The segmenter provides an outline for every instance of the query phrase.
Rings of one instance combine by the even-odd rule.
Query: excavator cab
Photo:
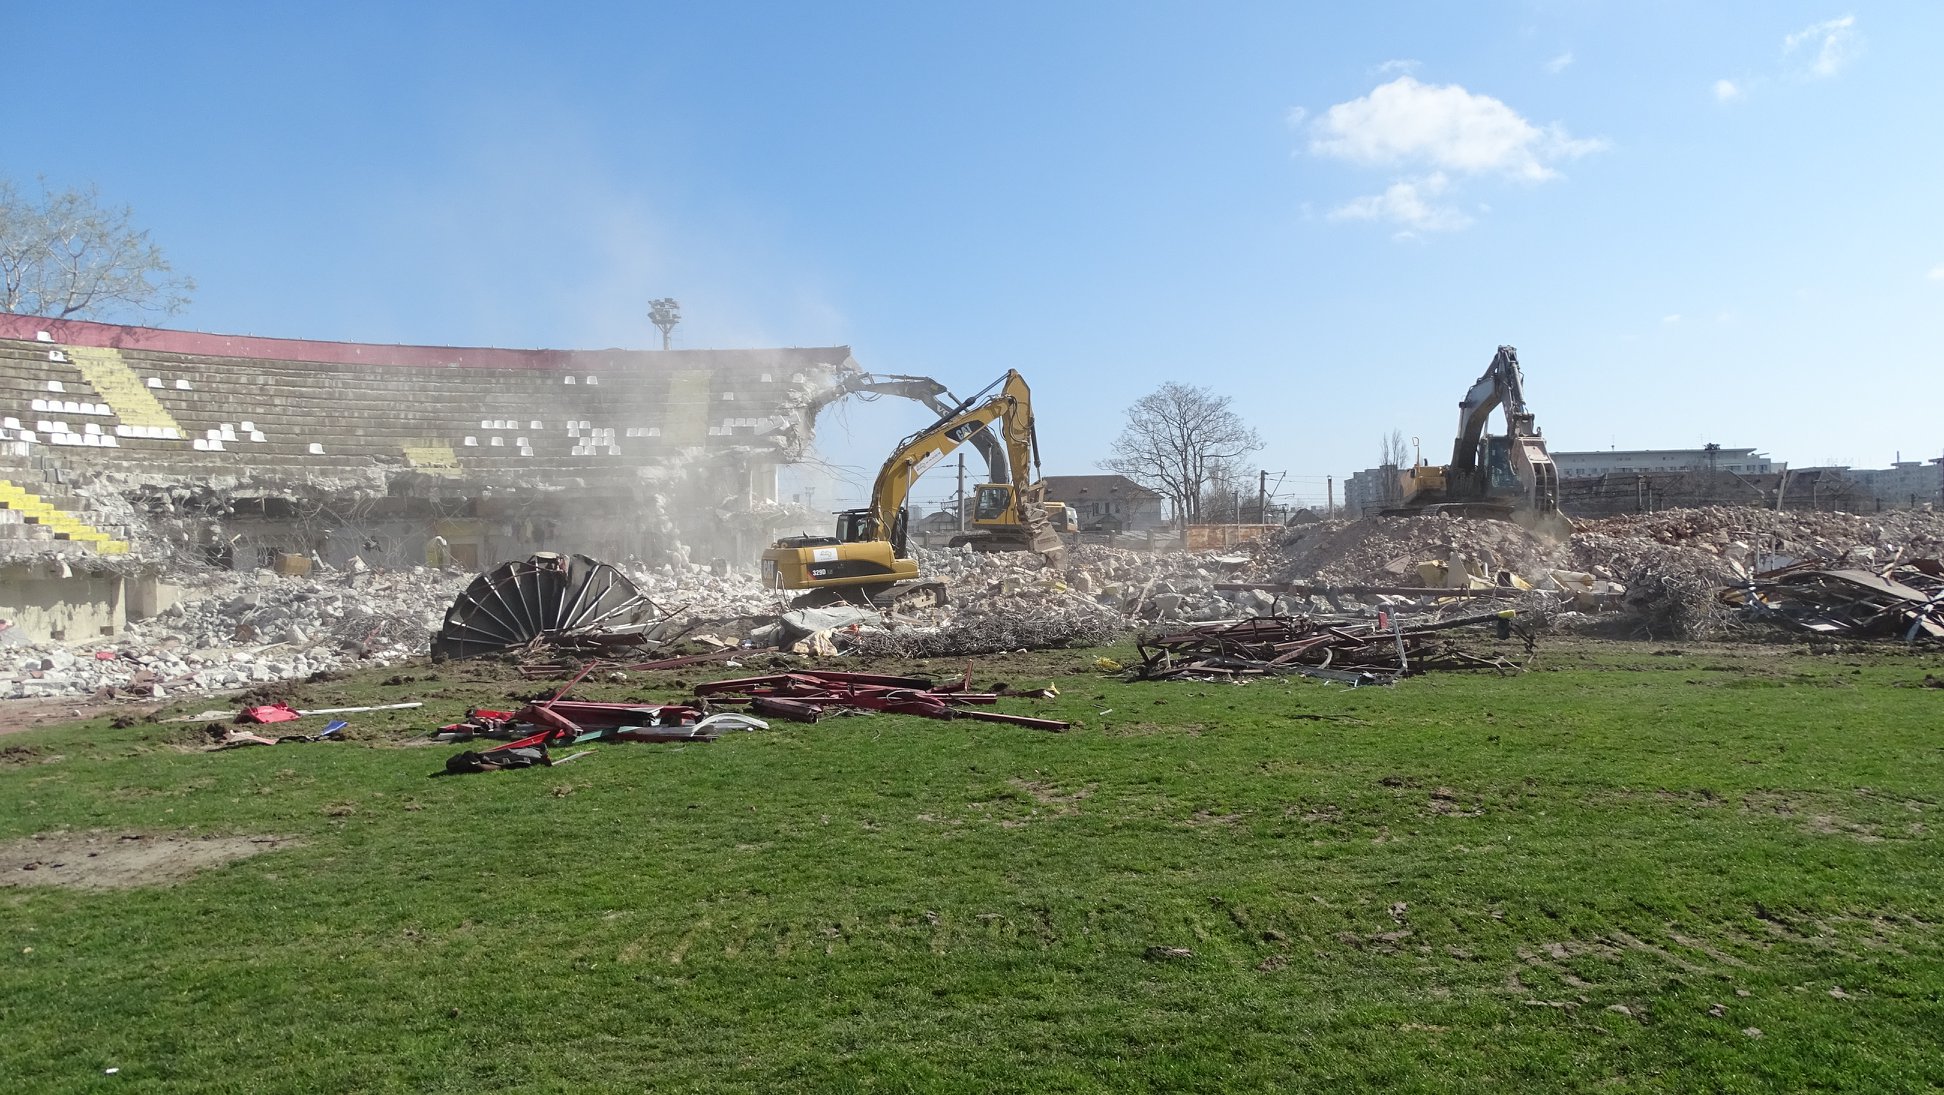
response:
[[[993,525],[1007,523],[1009,519],[1015,517],[1015,497],[1011,484],[981,484],[976,488],[972,523],[976,525]]]
[[[1524,488],[1519,475],[1513,464],[1512,445],[1513,438],[1501,435],[1487,435],[1484,441],[1481,463],[1485,471],[1487,496],[1492,497],[1504,496],[1511,497],[1523,494]]]
[[[835,538],[838,543],[857,543],[873,539],[872,532],[875,527],[868,510],[859,509],[838,512]]]

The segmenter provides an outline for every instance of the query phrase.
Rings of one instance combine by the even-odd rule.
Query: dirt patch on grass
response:
[[[267,836],[196,837],[172,834],[95,832],[81,833],[61,832],[27,837],[0,844],[0,886],[65,886],[79,889],[102,890],[172,885],[189,879],[200,871],[298,843],[290,838]]]
[[[1426,808],[1429,813],[1434,815],[1457,818],[1475,818],[1483,815],[1484,811],[1482,806],[1475,803],[1467,805],[1460,793],[1448,787],[1438,787],[1431,794]]]
[[[1016,777],[1007,781],[1009,785],[1028,793],[1036,804],[1062,814],[1077,812],[1079,802],[1089,797],[1093,791],[1092,785],[1071,791],[1065,790],[1049,782],[1040,780],[1029,780]]]

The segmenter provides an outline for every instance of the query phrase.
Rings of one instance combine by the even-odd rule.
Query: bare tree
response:
[[[54,318],[104,318],[124,313],[174,314],[186,306],[195,287],[192,278],[177,274],[145,229],[134,228],[131,208],[102,206],[97,187],[53,193],[41,179],[39,198],[23,195],[10,180],[0,178],[0,311]]]
[[[1399,468],[1409,467],[1412,462],[1411,450],[1406,438],[1401,429],[1394,428],[1387,437],[1381,439],[1381,453],[1380,466]]]
[[[1197,524],[1202,518],[1203,500],[1212,475],[1223,464],[1259,450],[1263,445],[1257,434],[1230,407],[1230,398],[1205,389],[1169,382],[1127,408],[1127,423],[1112,445],[1112,456],[1100,466],[1124,475],[1170,498],[1177,521]]]
[[[681,320],[679,301],[673,298],[658,298],[650,302],[648,315],[652,322],[662,333],[664,350],[670,349],[671,331]]]
[[[1398,471],[1414,463],[1411,450],[1401,429],[1394,428],[1387,437],[1381,439],[1381,457],[1378,470],[1387,473],[1380,476],[1381,500],[1388,505],[1401,501],[1402,488]]]

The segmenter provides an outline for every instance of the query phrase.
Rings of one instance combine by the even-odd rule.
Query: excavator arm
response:
[[[860,538],[891,540],[895,554],[904,556],[904,523],[899,519],[912,486],[921,475],[966,441],[992,443],[991,424],[998,421],[1007,459],[1003,464],[991,458],[994,483],[980,487],[982,492],[1003,486],[1013,505],[1003,520],[1023,527],[1027,547],[1056,562],[1065,551],[1048,518],[1043,486],[1036,481],[1039,456],[1029,387],[1016,369],[1009,372],[926,428],[906,438],[879,471]]]
[[[1009,453],[1013,452],[1014,419],[1024,416],[1023,428],[1030,443],[1030,406],[1021,406],[1028,398],[1025,383],[1014,370],[999,381],[1000,393],[972,407],[969,400],[943,414],[938,421],[906,438],[886,461],[875,480],[860,539],[890,540],[897,556],[905,555],[903,524],[899,519],[913,484],[923,474],[966,441],[981,437],[990,441],[989,425],[1004,418]],[[1021,456],[1012,454],[1010,464],[1015,469],[1024,467]],[[993,460],[994,474],[1004,474],[1007,466]]]
[[[1519,419],[1522,415],[1529,432],[1532,418],[1524,403],[1522,391],[1522,376],[1515,347],[1501,345],[1485,373],[1476,381],[1460,404],[1460,423],[1454,446],[1451,466],[1454,470],[1469,471],[1477,467],[1480,444],[1492,410],[1504,405],[1511,436],[1519,436]]]
[[[1456,507],[1455,511],[1504,509],[1511,514],[1530,513],[1544,519],[1558,513],[1558,473],[1523,396],[1523,378],[1515,347],[1501,345],[1487,369],[1461,399],[1459,426],[1448,466],[1419,465],[1401,474],[1406,501],[1400,512],[1417,512],[1429,507]],[[1486,433],[1490,414],[1503,407],[1508,428],[1503,436]]]
[[[861,374],[846,380],[841,387],[842,394],[858,394],[866,397],[886,395],[894,395],[921,403],[942,419],[949,418],[967,405],[957,400],[944,385],[929,377],[902,375]],[[986,463],[989,476],[993,482],[1007,482],[1008,466],[998,440],[989,430],[982,430],[968,437]]]

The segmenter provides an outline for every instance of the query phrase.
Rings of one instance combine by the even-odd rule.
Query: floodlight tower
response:
[[[663,334],[663,350],[670,350],[670,337],[672,330],[681,320],[679,301],[672,298],[661,298],[650,301],[648,315],[651,321]]]

